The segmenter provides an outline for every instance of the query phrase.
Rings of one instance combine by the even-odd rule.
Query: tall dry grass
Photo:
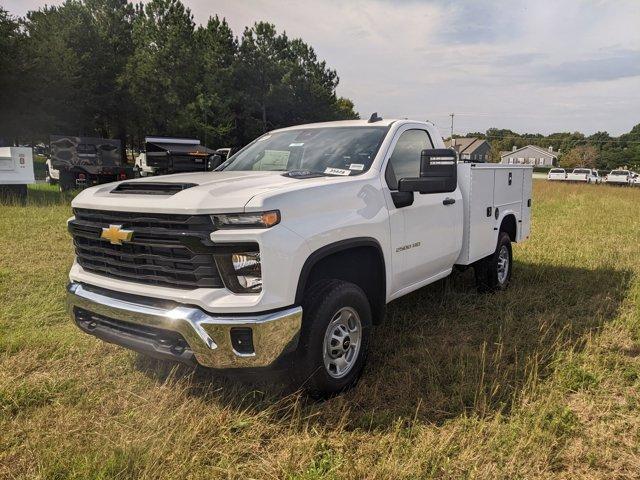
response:
[[[64,285],[73,254],[64,224],[70,212],[67,200],[41,186],[28,207],[0,205],[0,478],[296,478],[637,478],[640,471],[640,190],[534,182],[533,234],[529,242],[515,247],[516,260],[512,288],[501,295],[477,296],[469,271],[423,289],[390,305],[385,325],[375,328],[369,365],[356,389],[321,404],[295,394],[281,392],[273,378],[238,381],[152,361],[79,333],[63,312]]]

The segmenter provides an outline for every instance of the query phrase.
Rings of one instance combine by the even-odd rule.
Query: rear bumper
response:
[[[210,314],[198,308],[152,298],[123,294],[79,283],[71,282],[67,289],[67,302],[68,310],[78,327],[85,332],[107,341],[156,357],[221,369],[267,367],[273,364],[284,354],[296,348],[302,320],[302,307],[295,307],[271,313],[236,316]]]

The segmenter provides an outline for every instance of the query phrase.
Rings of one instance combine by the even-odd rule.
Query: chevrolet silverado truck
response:
[[[505,289],[512,279],[512,242],[523,242],[530,234],[532,167],[483,163],[457,163],[455,152],[445,149],[441,135],[431,123],[406,120],[387,120],[374,116],[368,121],[359,120],[312,124],[275,130],[256,139],[211,172],[190,173],[112,183],[84,190],[72,202],[74,216],[67,223],[77,253],[68,284],[68,309],[79,329],[98,338],[156,357],[222,370],[284,369],[313,396],[330,396],[354,385],[364,368],[372,327],[382,321],[387,303],[451,274],[454,268],[473,267],[479,291],[495,292]]]

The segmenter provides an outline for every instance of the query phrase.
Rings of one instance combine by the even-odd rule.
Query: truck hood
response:
[[[272,191],[299,186],[301,188],[314,184],[335,180],[335,177],[323,177],[304,179],[296,179],[282,176],[282,172],[222,171],[223,172],[189,173],[143,178],[100,185],[84,190],[72,202],[73,208],[108,209],[122,211],[139,211],[165,213],[221,213],[242,211],[252,197]],[[171,195],[128,193],[114,193],[113,190],[121,183],[135,184],[141,187],[148,183],[195,184]]]

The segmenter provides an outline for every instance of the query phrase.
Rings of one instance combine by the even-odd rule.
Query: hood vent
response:
[[[197,184],[191,183],[180,183],[158,182],[126,182],[118,185],[111,193],[122,194],[149,195],[173,195],[181,191],[197,186]]]

